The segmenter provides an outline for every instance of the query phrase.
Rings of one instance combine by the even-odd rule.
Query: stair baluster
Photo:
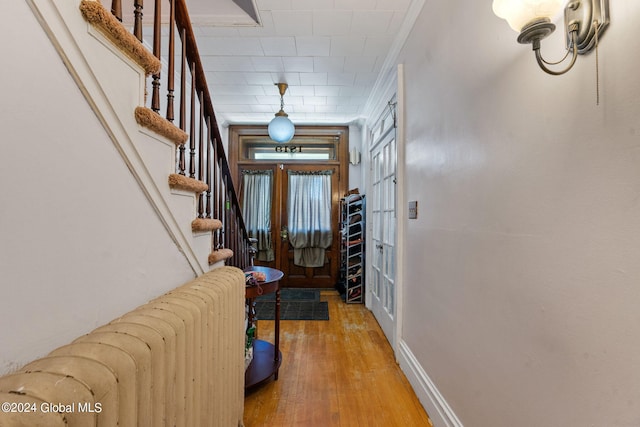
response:
[[[167,82],[167,102],[166,119],[173,123],[174,119],[174,102],[175,58],[175,0],[170,0],[169,36]]]
[[[112,0],[111,11],[112,14],[121,22],[122,22],[122,7],[121,0]]]
[[[180,111],[180,120],[179,127],[186,132],[186,82],[187,74],[186,51],[186,44],[182,42],[181,55],[180,87],[180,103],[179,107]],[[178,173],[181,175],[185,175],[186,166],[185,155],[185,145],[183,144],[179,147]],[[186,31],[184,28],[181,32],[181,40],[186,40]]]
[[[207,184],[208,189],[198,195],[197,218],[218,219],[223,223],[223,227],[212,234],[213,249],[227,248],[233,250],[234,256],[227,262],[233,266],[244,267],[250,262],[248,237],[222,142],[205,75],[199,55],[185,0],[169,0],[169,45],[167,51],[167,94],[166,119],[172,123],[175,119],[175,45],[178,41],[175,33],[177,29],[181,44],[181,56],[179,74],[179,128],[189,133],[189,159],[187,164],[185,143],[178,147],[176,167],[177,173],[186,177],[188,168],[190,178],[197,179]],[[161,0],[154,0],[152,52],[155,57],[161,58]],[[143,13],[143,0],[131,0],[133,5],[133,34],[138,40],[143,41],[142,21]],[[152,75],[151,109],[157,113],[160,111],[161,73]],[[112,0],[111,12],[122,22],[122,0]],[[189,125],[187,115],[188,101],[190,109]],[[198,101],[199,111],[195,109]],[[186,87],[190,82],[191,90]]]
[[[154,15],[153,38],[153,53],[156,58],[161,59],[161,0],[155,0]],[[152,80],[152,96],[151,109],[156,112],[160,112],[160,81],[161,73],[159,72],[154,74]]]
[[[133,33],[137,39],[141,41],[143,40],[142,29],[143,7],[143,0],[134,0],[134,31]]]

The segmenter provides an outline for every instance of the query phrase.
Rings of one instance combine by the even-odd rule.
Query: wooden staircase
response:
[[[152,6],[153,25],[152,49],[148,49],[142,35],[142,0],[131,0],[131,22],[123,18],[121,1],[115,1],[110,12],[99,1],[87,0],[77,1],[29,0],[31,6],[126,163],[173,240],[187,258],[197,276],[216,266],[227,264],[242,268],[250,263],[249,243],[236,193],[233,184],[205,78],[184,0],[156,0]],[[161,19],[164,5],[169,15],[169,45],[161,56]],[[161,83],[161,74],[166,74],[166,86]],[[177,65],[176,51],[181,52]],[[164,117],[159,113],[166,110]]]

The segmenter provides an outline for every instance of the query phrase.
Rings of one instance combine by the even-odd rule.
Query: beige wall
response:
[[[640,14],[640,2],[611,0],[611,25],[600,44],[601,106],[595,106],[595,54],[580,58],[574,69],[562,77],[547,76],[537,66],[530,47],[516,44],[516,33],[491,13],[491,1],[428,0],[399,58],[406,66],[406,200],[419,200],[419,220],[406,220],[405,253],[404,341],[459,419],[468,427],[607,427],[640,426],[640,124],[640,39],[637,24]]]

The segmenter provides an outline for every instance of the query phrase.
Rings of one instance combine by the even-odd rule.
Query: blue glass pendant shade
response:
[[[285,115],[279,115],[272,119],[268,126],[268,132],[270,137],[275,141],[281,143],[285,143],[290,141],[293,137],[295,132],[295,128],[293,124],[289,118]]]

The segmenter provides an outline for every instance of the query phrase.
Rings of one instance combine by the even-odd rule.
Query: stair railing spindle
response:
[[[153,32],[153,53],[156,58],[161,59],[161,0],[155,0]],[[153,75],[152,80],[152,96],[151,109],[157,113],[160,111],[160,81],[161,73],[159,72]]]
[[[205,182],[206,178],[205,163],[205,151],[204,128],[204,109],[202,100],[203,98],[202,93],[200,93],[198,98],[200,102],[199,125],[199,135],[198,158],[199,162],[198,169],[198,177],[199,181]],[[204,218],[204,199],[205,195],[204,192],[201,192],[198,197],[198,218]]]
[[[167,103],[166,119],[173,123],[174,119],[174,89],[175,57],[175,0],[170,0],[169,36],[168,57],[168,62]]]
[[[186,132],[186,79],[187,73],[186,50],[185,40],[186,40],[185,30],[181,30],[181,38],[182,42],[181,47],[181,60],[180,83],[180,103],[179,107],[180,113],[179,128]],[[186,167],[185,154],[185,145],[181,143],[179,150],[178,173],[184,176]]]
[[[190,141],[189,178],[195,178],[196,167],[195,158],[196,143],[195,128],[196,107],[195,104],[196,96],[195,87],[196,79],[195,74],[193,71],[196,65],[192,63],[192,66],[190,67],[191,73],[191,105],[190,128],[190,133],[189,137]]]
[[[206,191],[206,218],[211,219],[212,217],[211,194],[211,170],[212,164],[211,159],[212,152],[211,135],[211,121],[209,115],[207,118],[207,127],[206,150],[206,183],[208,187]]]
[[[142,29],[143,7],[143,0],[134,0],[134,35],[138,40],[142,42],[143,38]]]
[[[112,0],[111,8],[111,12],[121,23],[122,21],[122,5],[121,0]]]

